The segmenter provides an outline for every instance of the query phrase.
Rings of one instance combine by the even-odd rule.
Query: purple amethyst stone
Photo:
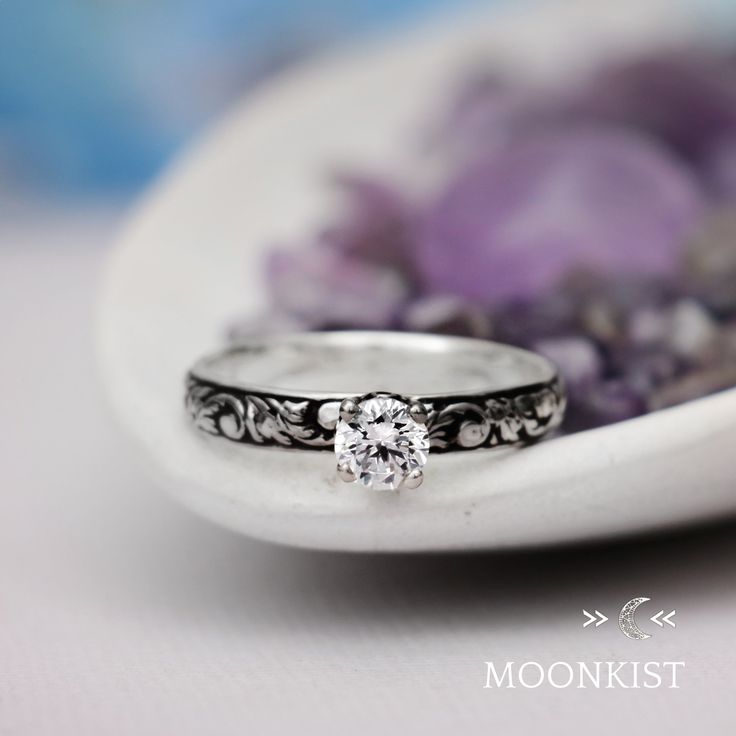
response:
[[[517,140],[459,175],[430,207],[423,228],[414,245],[414,257],[424,290],[431,293],[450,293],[485,305],[505,300],[537,298],[547,292],[575,267],[603,274],[672,275],[687,236],[693,229],[703,207],[701,190],[686,168],[654,143],[628,132],[585,128],[566,132],[557,131]]]

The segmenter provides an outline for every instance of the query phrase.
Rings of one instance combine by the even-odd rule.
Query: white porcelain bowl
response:
[[[556,439],[522,451],[507,453],[480,452],[435,457],[420,490],[382,495],[337,482],[330,453],[291,453],[237,446],[198,436],[187,424],[182,405],[184,371],[199,355],[221,345],[225,325],[237,314],[256,313],[263,307],[262,254],[274,241],[299,242],[329,219],[336,206],[325,180],[331,166],[343,164],[372,171],[413,171],[411,138],[465,68],[483,58],[516,72],[551,79],[568,75],[591,60],[693,33],[692,19],[669,3],[627,3],[548,3],[434,28],[307,65],[248,99],[173,167],[141,204],[111,257],[99,311],[99,349],[103,375],[113,406],[166,488],[194,511],[246,534],[291,545],[337,550],[454,550],[506,548],[588,540],[666,528],[720,517],[736,511],[736,485],[733,456],[736,437],[736,390],[605,428]]]

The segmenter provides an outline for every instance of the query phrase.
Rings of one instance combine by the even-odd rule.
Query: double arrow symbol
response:
[[[652,616],[650,620],[659,626],[663,628],[663,622],[673,627],[677,627],[676,626],[675,622],[670,620],[675,614],[677,610],[673,610],[665,616],[661,615],[665,612],[661,609],[658,613]]]
[[[606,616],[599,611],[595,609],[595,615],[591,614],[584,609],[583,610],[583,614],[587,617],[587,621],[583,625],[583,629],[595,621],[595,626],[597,627],[609,620]]]
[[[628,606],[628,626],[641,635],[636,638],[649,638],[650,635],[637,629],[636,624],[633,618],[633,613],[640,603],[649,600],[648,598],[633,599],[623,607],[619,619],[619,625],[624,634],[629,635],[625,628],[625,622],[622,626],[622,619],[625,618]],[[582,626],[585,628],[592,624],[597,628],[610,619],[595,608],[593,615],[583,608],[583,614],[586,619]],[[666,624],[674,628],[677,626],[673,619],[677,611],[673,609],[670,613],[664,616],[664,610],[661,610],[649,619],[661,628]],[[635,603],[632,610],[630,604]]]

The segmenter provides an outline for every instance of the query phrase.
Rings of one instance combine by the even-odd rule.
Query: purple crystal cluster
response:
[[[565,430],[574,431],[626,419],[736,385],[736,58],[711,50],[668,51],[599,70],[575,89],[539,90],[486,73],[477,74],[459,91],[432,137],[432,148],[450,162],[439,188],[420,199],[387,183],[358,175],[342,176],[337,183],[346,193],[347,208],[304,248],[274,250],[267,265],[275,326],[310,328],[379,328],[436,332],[487,338],[535,349],[555,360],[567,381],[571,399]]]

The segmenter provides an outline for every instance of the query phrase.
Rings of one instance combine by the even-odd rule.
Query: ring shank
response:
[[[542,356],[528,351],[487,341],[412,333],[372,332],[324,332],[256,338],[199,361],[191,372],[204,380],[250,391],[317,396],[338,394],[353,395],[379,390],[408,395],[441,395],[496,391],[550,381],[557,375],[554,366]]]
[[[198,429],[244,443],[307,449],[332,449],[339,402],[344,398],[379,391],[418,399],[429,408],[428,428],[433,452],[531,442],[560,423],[564,409],[564,392],[554,365],[543,356],[518,348],[480,340],[423,334],[380,332],[320,332],[255,338],[198,361],[187,376],[187,408]]]

